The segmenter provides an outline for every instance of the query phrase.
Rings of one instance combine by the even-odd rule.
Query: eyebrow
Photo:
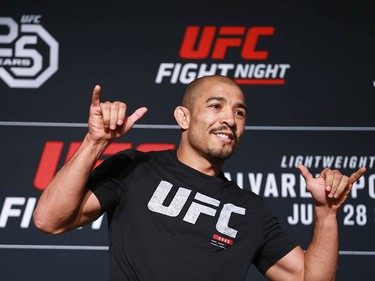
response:
[[[215,100],[223,102],[227,101],[226,100],[226,98],[222,97],[217,97],[213,96],[215,97],[209,97],[206,101],[206,103],[211,102],[209,101]],[[245,110],[247,113],[248,109],[247,106],[245,104],[238,102],[240,103],[235,104],[236,109],[237,108],[241,108]]]

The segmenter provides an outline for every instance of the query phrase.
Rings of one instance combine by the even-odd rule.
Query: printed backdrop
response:
[[[198,76],[213,74],[226,75],[236,79],[243,89],[250,109],[243,144],[225,165],[226,176],[244,188],[260,194],[277,215],[281,223],[306,250],[310,240],[313,222],[312,201],[306,190],[295,164],[302,162],[315,174],[327,167],[349,174],[363,165],[367,167],[367,173],[354,187],[350,197],[339,213],[340,249],[338,280],[375,280],[375,198],[374,107],[375,103],[374,42],[375,27],[370,7],[338,1],[323,4],[292,1],[171,1],[142,2],[118,1],[1,1],[0,6],[0,86],[1,108],[0,114],[1,152],[3,159],[0,164],[0,280],[108,280],[107,222],[105,216],[89,226],[58,236],[50,236],[35,229],[32,220],[32,212],[42,191],[57,170],[74,152],[86,133],[88,111],[92,89],[97,83],[102,86],[102,99],[126,101],[130,111],[145,105],[150,110],[127,136],[113,143],[101,160],[118,151],[130,147],[145,151],[153,149],[175,148],[179,141],[179,132],[171,112],[179,104],[185,85]],[[245,280],[266,280],[252,266]]]

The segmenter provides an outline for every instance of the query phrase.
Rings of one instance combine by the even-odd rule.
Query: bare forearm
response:
[[[331,213],[315,207],[315,222],[313,236],[312,240],[305,254],[305,280],[312,280],[316,281],[319,280],[330,281],[335,279],[338,263],[338,243],[339,245],[337,217],[335,213]]]
[[[53,233],[58,232],[67,225],[74,222],[82,211],[81,209],[87,193],[86,182],[93,167],[99,157],[109,144],[105,142],[99,144],[91,142],[87,135],[78,150],[74,155],[61,169],[52,180],[43,193],[40,198],[34,213],[34,220],[37,227],[44,231]]]

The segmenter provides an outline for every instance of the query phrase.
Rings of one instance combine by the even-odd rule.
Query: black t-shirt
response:
[[[108,213],[110,249],[111,280],[160,280],[164,281],[219,280],[244,280],[252,262],[263,274],[278,260],[297,246],[296,242],[282,230],[276,219],[258,195],[240,188],[233,182],[227,180],[222,173],[219,177],[208,176],[181,163],[173,150],[144,153],[133,150],[126,150],[115,155],[102,163],[91,175],[88,186],[99,199],[103,211]]]

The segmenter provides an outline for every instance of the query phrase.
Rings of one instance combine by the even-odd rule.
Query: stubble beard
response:
[[[223,146],[222,148],[212,148],[208,147],[206,151],[207,155],[210,156],[213,161],[224,161],[228,159],[234,152],[235,151],[235,147],[227,147]],[[237,136],[236,131],[226,126],[221,126],[210,130],[210,134],[213,134],[218,131],[224,130],[231,130],[232,133],[234,137],[234,138],[233,142],[237,140]]]
[[[236,144],[233,146],[229,144],[218,147],[213,145],[211,146],[207,146],[208,144],[202,135],[196,132],[192,132],[188,137],[190,144],[196,152],[211,162],[224,162],[234,153]],[[228,126],[220,126],[220,127],[210,130],[210,134],[214,133],[221,130],[228,130]],[[236,142],[237,138],[236,131],[232,130],[235,140],[232,140]]]
[[[217,149],[207,148],[206,153],[206,154],[210,159],[212,161],[217,162],[221,162],[225,161],[234,153],[234,149],[232,148],[227,148]]]

